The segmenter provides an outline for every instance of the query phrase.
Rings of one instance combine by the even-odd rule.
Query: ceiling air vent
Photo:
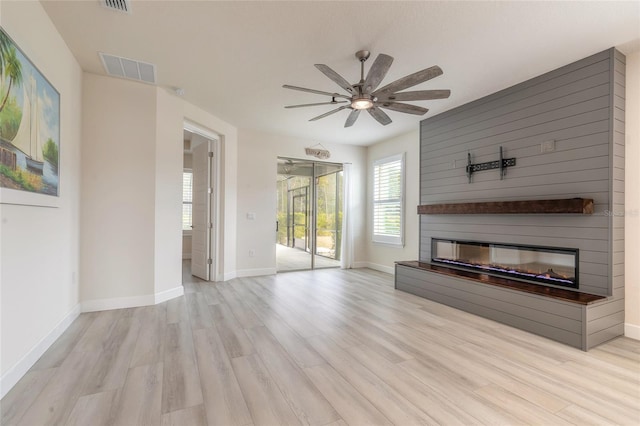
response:
[[[152,84],[156,84],[156,69],[155,65],[107,54],[100,52],[99,54],[106,72],[110,75],[134,80]]]
[[[129,0],[101,0],[102,5],[107,8],[113,10],[126,13],[131,14],[131,6]]]

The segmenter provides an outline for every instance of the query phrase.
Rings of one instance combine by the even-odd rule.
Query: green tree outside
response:
[[[342,197],[342,173],[338,172],[316,177],[316,223],[318,252],[322,254],[335,253],[335,257],[339,259],[339,249],[341,237],[342,213],[343,204]],[[291,227],[294,223],[302,224],[311,217],[306,217],[312,201],[308,196],[306,206],[297,205],[292,215],[288,214],[289,203],[294,195],[303,195],[311,182],[311,178],[303,176],[292,176],[277,182],[277,219],[278,223],[277,240],[279,244],[292,246],[293,241],[288,241],[287,237],[298,239],[306,238],[304,227],[300,226]],[[286,235],[289,228],[289,234],[293,231],[293,235]],[[295,198],[300,202],[305,198]]]

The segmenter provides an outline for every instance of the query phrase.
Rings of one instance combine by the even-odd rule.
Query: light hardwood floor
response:
[[[324,425],[415,424],[539,424],[543,425],[640,424],[640,342],[620,337],[587,353],[393,289],[392,276],[368,270],[322,270],[243,279],[214,284],[191,280],[185,284],[185,296],[156,306],[82,314],[1,402],[3,425],[212,425],[269,425],[294,424]]]

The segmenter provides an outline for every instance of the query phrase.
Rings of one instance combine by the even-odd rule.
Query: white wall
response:
[[[183,122],[187,119],[220,134],[227,155],[223,163],[223,185],[227,185],[223,197],[221,232],[233,236],[235,223],[235,128],[160,88],[136,82],[85,73],[83,102],[84,118],[82,213],[82,296],[84,309],[92,310],[149,304],[169,296],[181,294],[181,275],[182,243],[181,220],[183,154]],[[227,271],[235,272],[235,240],[225,237],[217,258]]]
[[[640,209],[640,171],[638,167],[640,163],[640,52],[637,51],[626,56],[626,124],[625,128],[626,134],[625,143],[626,147],[625,160],[625,260],[625,335],[635,338],[640,340],[640,261]]]
[[[85,73],[83,102],[84,118],[82,213],[82,305],[89,310],[148,304],[158,299],[158,294],[174,293],[181,288],[181,217],[183,154],[183,123],[186,118],[220,134],[224,140],[229,162],[225,160],[224,174],[226,197],[223,208],[233,213],[229,222],[224,214],[222,226],[224,230],[235,225],[235,194],[233,190],[235,179],[235,128],[202,111],[160,88],[136,82]],[[219,258],[230,271],[235,271],[235,241],[226,237]],[[236,229],[230,229],[226,234],[233,235]]]
[[[189,153],[183,153],[183,168],[186,169],[190,169],[192,168],[193,154]]]
[[[0,3],[0,24],[61,95],[60,203],[58,208],[47,208],[0,204],[0,245],[1,249],[0,282],[0,398],[4,395],[78,313],[79,292],[78,282],[80,167],[82,71],[46,14],[39,2],[4,2]]]
[[[192,236],[190,235],[184,235],[183,233],[182,240],[182,259],[191,259],[192,249]]]
[[[174,95],[169,93],[163,89],[157,89],[155,157],[155,230],[154,289],[156,294],[169,291],[182,285],[182,249],[181,245],[182,239],[181,219],[182,215],[182,183],[183,161],[183,102]]]
[[[251,130],[239,129],[238,170],[237,261],[238,276],[244,276],[274,273],[276,269],[275,244],[277,156],[316,160],[306,155],[303,149],[317,144],[313,141],[300,139],[259,132]],[[351,162],[353,173],[352,213],[356,227],[354,234],[354,259],[357,265],[367,261],[364,231],[365,204],[366,172],[366,148],[358,146],[323,144],[331,153],[331,157],[326,161],[338,163]],[[256,213],[256,220],[248,220],[246,213]],[[251,249],[255,251],[255,257],[248,257]]]
[[[419,217],[417,213],[417,206],[419,202],[419,170],[420,162],[419,127],[415,131],[376,144],[368,147],[367,156],[367,220],[366,235],[368,259],[368,267],[390,273],[394,273],[394,262],[401,260],[417,260],[419,247]],[[372,242],[373,214],[373,162],[379,159],[398,154],[405,153],[405,193],[404,216],[405,221],[404,236],[404,247],[385,245]]]
[[[83,80],[83,111],[81,253],[81,296],[84,302],[104,299],[129,298],[154,294],[155,205],[156,177],[156,112],[157,92],[154,86],[92,74],[85,73]],[[177,157],[181,170],[181,155],[179,150]],[[177,141],[179,147],[183,138],[180,134]]]

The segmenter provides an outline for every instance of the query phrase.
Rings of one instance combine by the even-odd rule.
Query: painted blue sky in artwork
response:
[[[59,127],[60,119],[60,108],[59,95],[56,91],[44,78],[40,73],[23,54],[16,46],[17,56],[22,65],[22,84],[12,86],[11,95],[16,97],[17,102],[22,108],[23,104],[23,90],[22,85],[25,85],[28,93],[30,89],[30,82],[32,78],[36,81],[37,93],[44,123],[40,123],[41,135],[44,138],[42,142],[44,144],[48,138],[51,138],[59,148],[60,131]]]

